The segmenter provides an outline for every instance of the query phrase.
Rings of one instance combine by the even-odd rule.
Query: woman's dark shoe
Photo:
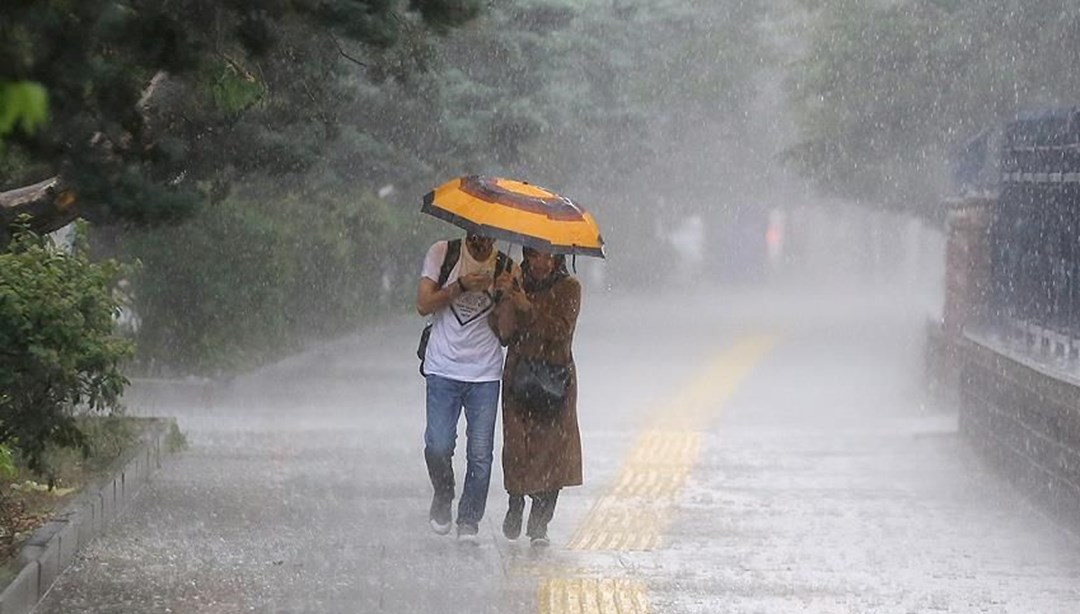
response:
[[[510,540],[515,540],[520,536],[522,527],[524,507],[524,497],[519,497],[511,496],[509,500],[509,506],[503,524],[503,532],[505,537]]]
[[[557,500],[558,491],[531,494],[532,504],[527,523],[526,535],[531,539],[533,546],[546,547],[550,543],[547,536],[548,525],[552,518]]]

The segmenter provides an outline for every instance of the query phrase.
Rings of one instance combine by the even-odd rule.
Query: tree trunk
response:
[[[60,177],[56,176],[42,182],[0,193],[0,247],[5,246],[10,238],[11,228],[20,215],[27,215],[26,224],[32,231],[43,234],[59,229],[73,221],[78,216],[75,192],[67,187]]]

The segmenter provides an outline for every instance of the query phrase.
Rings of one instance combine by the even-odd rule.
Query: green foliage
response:
[[[757,89],[756,73],[771,61],[761,22],[766,12],[763,4],[754,0],[727,2],[521,0],[494,7],[472,26],[439,45],[441,65],[434,85],[424,90],[440,97],[430,112],[438,113],[439,129],[423,134],[428,153],[441,156],[432,164],[448,170],[447,175],[463,170],[526,177],[539,184],[560,188],[596,213],[614,254],[609,271],[624,279],[655,269],[634,260],[635,246],[656,243],[656,231],[688,211],[717,211],[742,186],[749,187],[759,175],[748,152],[761,149],[746,130]]]
[[[437,31],[445,33],[449,28],[459,26],[473,19],[480,14],[483,4],[482,0],[410,0],[410,8],[419,12],[425,22],[432,24]]]
[[[111,225],[100,247],[105,254],[143,262],[131,286],[142,325],[138,335],[140,368],[155,373],[232,371],[309,340],[334,334],[412,298],[418,261],[429,239],[457,232],[440,223],[418,218],[419,196],[451,175],[477,171],[518,176],[565,191],[596,212],[610,241],[624,245],[624,256],[650,239],[662,216],[714,205],[688,196],[710,191],[740,173],[723,170],[735,155],[755,88],[752,74],[768,58],[757,24],[763,10],[758,1],[520,0],[503,3],[457,0],[289,2],[187,0],[167,3],[46,0],[16,3],[0,20],[0,78],[38,81],[50,92],[51,119],[33,139],[20,134],[0,156],[0,189],[60,171],[76,188],[85,217]],[[387,184],[396,190],[383,200],[370,194]],[[620,257],[630,270],[650,269]]]
[[[11,449],[5,445],[0,445],[0,480],[11,480],[16,476],[17,470]]]
[[[113,316],[118,306],[112,290],[125,269],[114,261],[95,263],[88,261],[83,243],[78,241],[70,254],[52,246],[49,240],[21,231],[13,239],[9,251],[0,255],[0,442],[19,452],[33,470],[41,470],[43,453],[50,444],[82,446],[85,441],[73,417],[79,408],[96,413],[113,409],[127,382],[119,367],[132,354],[131,344],[113,335]]]
[[[308,339],[325,337],[355,327],[362,318],[374,315],[392,300],[397,305],[402,297],[383,289],[383,274],[397,266],[392,255],[401,251],[402,224],[408,215],[369,195],[327,191],[312,193],[291,193],[261,202],[231,198],[203,211],[179,227],[155,228],[125,236],[125,252],[138,257],[143,265],[135,283],[135,306],[143,321],[138,336],[140,369],[162,375],[177,372],[227,373],[258,364],[276,353],[296,348]],[[396,283],[393,292],[403,291]]]
[[[404,37],[433,29],[442,32],[475,17],[481,4],[476,0],[416,0],[409,5],[393,1],[330,0],[290,2],[191,0],[146,3],[135,0],[12,0],[0,14],[0,138],[17,122],[30,130],[9,133],[7,147],[15,150],[0,166],[11,172],[0,176],[0,190],[24,185],[58,173],[79,196],[80,212],[93,221],[147,224],[172,221],[192,213],[200,203],[224,197],[246,169],[271,156],[262,143],[277,144],[295,125],[323,127],[330,137],[336,124],[328,109],[336,88],[341,43],[359,44],[364,50],[391,49]],[[241,115],[257,105],[264,107],[241,124]],[[49,122],[42,124],[45,94],[49,101]],[[315,156],[300,157],[300,163],[311,164]]]
[[[513,175],[565,190],[599,215],[608,239],[628,247],[616,261],[627,273],[656,270],[629,257],[656,231],[659,200],[668,198],[664,215],[711,204],[670,195],[707,191],[726,180],[719,161],[734,148],[727,139],[741,130],[755,91],[752,75],[768,56],[755,24],[763,12],[756,1],[713,3],[519,0],[490,6],[467,27],[433,39],[426,24],[412,19],[395,20],[393,45],[365,45],[316,33],[308,25],[273,20],[250,24],[252,37],[272,36],[274,49],[290,49],[290,54],[269,53],[256,59],[239,53],[202,67],[198,83],[235,78],[213,105],[181,94],[200,87],[187,81],[160,86],[160,119],[183,144],[189,174],[213,203],[181,225],[121,232],[114,252],[144,264],[133,286],[142,326],[138,336],[140,369],[157,374],[235,371],[312,339],[333,335],[413,298],[418,261],[431,239],[457,232],[443,223],[420,219],[419,196],[450,176],[471,171]],[[388,183],[396,190],[384,200],[370,194]],[[211,118],[214,131],[179,118]],[[357,3],[331,3],[325,10],[351,10]],[[471,12],[442,11],[446,23]],[[124,198],[135,207],[153,205]],[[330,32],[345,33],[328,21]]]
[[[165,439],[166,450],[171,453],[175,453],[183,451],[187,449],[189,445],[187,437],[179,427],[175,421],[170,421],[168,432]]]
[[[48,478],[49,488],[55,487],[57,481],[70,483],[77,480],[80,474],[99,472],[106,470],[120,457],[131,449],[138,440],[141,429],[137,418],[116,414],[109,415],[77,415],[75,420],[81,439],[81,445],[77,446],[49,444],[42,455],[41,468],[33,472]]]
[[[1068,0],[956,2],[937,0],[913,0],[891,3],[868,3],[849,0],[816,0],[806,3],[811,9],[808,49],[792,70],[791,86],[800,138],[788,155],[804,173],[830,193],[933,215],[947,185],[945,172],[947,152],[984,129],[999,125],[1025,106],[1076,104],[1080,75],[1069,68],[1076,61],[1076,46],[1069,43],[1080,25],[1080,2]]]
[[[131,449],[138,440],[141,428],[136,418],[115,414],[104,416],[81,416],[76,420],[90,454],[83,459],[89,462],[89,469],[96,471],[104,469],[123,454]]]
[[[211,88],[215,105],[223,113],[227,115],[235,115],[249,108],[263,99],[266,94],[266,88],[256,77],[236,64],[224,60],[208,66],[214,76]]]
[[[14,82],[0,81],[0,139],[18,128],[27,134],[31,134],[46,121],[48,110],[48,103],[46,91],[40,84],[29,82]]]
[[[248,355],[260,353],[275,338],[267,332],[281,330],[285,321],[284,296],[275,283],[285,272],[287,263],[275,254],[274,246],[279,239],[270,223],[262,218],[257,210],[238,206],[234,202],[226,201],[202,211],[179,226],[153,228],[129,233],[124,239],[127,253],[140,259],[142,266],[134,281],[136,307],[143,321],[138,341],[140,356],[165,357],[180,368],[194,371],[200,363],[211,369],[222,369],[234,361],[249,363]]]

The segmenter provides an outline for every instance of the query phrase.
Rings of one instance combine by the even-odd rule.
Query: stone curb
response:
[[[160,467],[162,453],[168,453],[165,441],[175,420],[170,419],[153,419],[143,436],[143,443],[127,456],[115,463],[107,478],[90,485],[54,519],[37,530],[25,544],[14,564],[21,569],[0,594],[0,614],[25,614],[31,612],[50,589],[57,578],[72,562],[76,552],[85,546],[104,530],[125,508],[154,471]]]

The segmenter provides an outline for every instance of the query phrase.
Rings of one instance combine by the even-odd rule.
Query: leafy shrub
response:
[[[44,452],[49,445],[85,447],[85,440],[74,418],[78,409],[98,413],[116,409],[126,382],[119,365],[133,354],[132,344],[114,335],[113,316],[119,306],[112,290],[126,269],[115,261],[95,263],[88,260],[84,242],[79,239],[69,253],[55,247],[49,240],[26,231],[17,231],[6,253],[0,253],[0,444],[20,454],[31,470],[41,471]]]
[[[11,450],[6,446],[0,444],[0,480],[9,480],[15,477],[17,471]]]
[[[187,437],[179,427],[175,421],[170,423],[168,432],[165,439],[166,450],[171,453],[179,452],[187,449],[189,444]]]
[[[133,285],[134,303],[140,319],[137,372],[153,375],[203,374],[219,375],[253,367],[281,353],[296,350],[309,340],[327,338],[355,328],[387,307],[400,305],[415,289],[415,271],[425,248],[409,237],[404,220],[417,217],[414,208],[403,212],[374,196],[327,191],[316,194],[272,194],[261,200],[255,192],[242,199],[232,198],[205,209],[183,224],[125,234],[121,252],[143,263]]]

